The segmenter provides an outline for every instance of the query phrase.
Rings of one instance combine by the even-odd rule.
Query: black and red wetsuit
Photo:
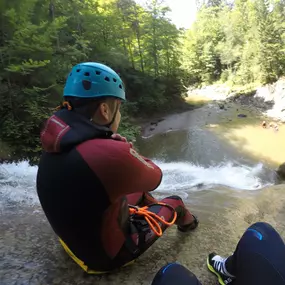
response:
[[[139,155],[128,143],[111,139],[112,132],[108,128],[96,126],[84,117],[74,112],[65,109],[57,112],[49,118],[41,135],[41,139],[44,151],[39,164],[37,179],[37,191],[43,209],[54,231],[78,259],[82,260],[89,269],[100,271],[107,271],[117,268],[134,259],[147,249],[157,238],[151,234],[147,224],[140,220],[134,221],[130,219],[128,204],[139,205],[151,204],[156,201],[148,192],[157,188],[162,178],[162,173],[159,167],[149,160]],[[181,223],[192,218],[191,214],[185,209],[182,201],[177,195],[163,200],[177,209],[178,217],[177,221]],[[158,209],[153,209],[167,220],[172,218],[173,213],[167,208],[162,210],[157,205]]]

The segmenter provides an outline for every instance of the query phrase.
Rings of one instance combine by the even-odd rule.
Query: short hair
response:
[[[64,99],[65,101],[69,102],[69,103],[74,111],[90,119],[94,114],[102,103],[107,103],[112,111],[115,111],[115,101],[117,98],[112,96],[108,96],[93,98],[80,98],[72,96],[65,96]]]

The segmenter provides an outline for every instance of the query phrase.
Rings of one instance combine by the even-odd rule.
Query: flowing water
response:
[[[158,198],[175,193],[185,199],[187,205],[199,216],[201,224],[197,232],[186,240],[180,240],[186,247],[177,244],[176,234],[170,230],[162,241],[156,244],[153,252],[145,254],[131,271],[103,279],[100,284],[117,284],[119,277],[122,284],[149,284],[154,272],[167,261],[178,260],[193,270],[205,284],[213,284],[210,277],[203,268],[207,252],[216,248],[227,254],[231,251],[238,238],[247,225],[257,220],[266,220],[281,230],[285,229],[284,222],[284,208],[285,194],[281,185],[263,189],[276,183],[275,166],[266,155],[261,156],[262,148],[252,156],[253,145],[245,141],[243,128],[253,127],[249,135],[258,128],[259,116],[251,110],[234,105],[228,111],[220,110],[214,103],[202,108],[181,114],[169,116],[164,120],[148,126],[143,135],[137,142],[137,147],[143,155],[152,158],[161,168],[164,174],[161,184],[154,193]],[[55,238],[41,211],[35,187],[37,168],[25,162],[0,165],[0,200],[2,225],[0,227],[0,252],[5,258],[0,263],[0,284],[95,284],[94,280],[83,280],[71,261],[60,251]],[[137,269],[145,263],[149,264],[151,269],[147,278]],[[249,115],[247,119],[236,121],[236,113],[231,110],[238,110]],[[219,235],[226,229],[224,236],[215,241],[215,234]],[[244,139],[239,145],[236,136]],[[11,277],[10,270],[15,270],[16,274]],[[67,277],[65,270],[70,270]],[[165,249],[170,252],[166,256]],[[251,146],[246,148],[246,143]]]
[[[185,197],[189,193],[213,188],[219,186],[225,186],[237,190],[257,190],[276,183],[275,171],[275,167],[262,158],[261,160],[258,155],[254,157],[249,153],[242,150],[242,145],[233,145],[229,133],[230,130],[236,130],[235,126],[236,122],[236,114],[230,112],[220,111],[215,105],[211,105],[193,111],[171,116],[157,125],[153,132],[158,131],[154,136],[150,131],[146,130],[145,134],[138,142],[139,148],[142,153],[147,156],[153,158],[162,169],[164,174],[161,186],[156,190],[159,192],[177,192]],[[241,126],[253,125],[253,117],[259,120],[258,114],[251,114],[250,118],[238,120]],[[242,112],[250,114],[249,110],[243,109]],[[232,106],[231,110],[236,108],[238,106]],[[256,128],[260,129],[259,124]]]

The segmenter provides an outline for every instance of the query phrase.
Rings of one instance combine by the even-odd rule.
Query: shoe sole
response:
[[[210,264],[209,260],[209,256],[207,259],[207,266],[210,271],[218,277],[218,280],[221,285],[226,285],[221,277]]]

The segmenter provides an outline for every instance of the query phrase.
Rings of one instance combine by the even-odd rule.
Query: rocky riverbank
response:
[[[240,156],[250,157],[251,160],[263,163],[276,170],[285,160],[285,154],[283,151],[283,142],[285,139],[285,126],[281,121],[277,122],[272,118],[266,117],[266,113],[274,108],[274,102],[265,99],[253,92],[245,94],[232,94],[228,96],[221,97],[225,90],[219,92],[212,97],[221,100],[213,100],[208,93],[210,88],[204,90],[208,96],[204,101],[205,105],[198,109],[178,114],[169,115],[153,121],[144,127],[142,135],[145,139],[157,135],[150,141],[151,147],[147,155],[155,153],[154,149],[163,156],[163,151],[158,149],[169,148],[164,144],[165,138],[168,141],[173,141],[173,149],[178,146],[177,140],[185,140],[181,132],[185,130],[192,142],[191,150],[196,154],[189,159],[194,160],[200,151],[197,145],[197,138],[202,134],[195,129],[206,129],[211,131],[203,140],[204,143],[211,140],[212,132],[226,143],[220,148],[224,150],[229,145],[240,151]],[[285,179],[285,168],[281,167],[281,176]],[[266,129],[262,125],[263,120],[267,122]],[[203,100],[202,94],[199,94],[199,102]],[[274,126],[270,128],[270,122]],[[212,142],[216,141],[213,137]],[[208,145],[211,149],[214,147]]]
[[[270,85],[268,85],[258,88],[255,95],[254,96],[256,99],[261,98],[266,103],[272,103],[273,107],[268,110],[267,109],[266,115],[273,118],[277,119],[283,122],[285,122],[285,78],[282,78],[275,83]]]
[[[187,93],[187,100],[191,102],[192,100],[196,101],[199,97],[201,101],[204,98],[205,101],[221,101],[221,104],[229,102],[234,102],[254,108],[262,112],[266,116],[270,119],[285,122],[285,78],[280,78],[277,82],[256,88],[252,87],[245,91],[242,89],[238,90],[237,88],[234,89],[225,85],[218,85],[206,86],[202,88],[198,89],[194,89],[190,88]]]

